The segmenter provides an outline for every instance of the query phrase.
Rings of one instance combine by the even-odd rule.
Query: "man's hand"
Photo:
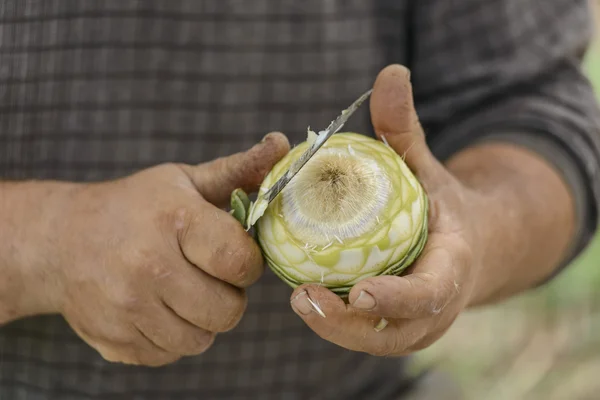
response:
[[[20,274],[12,273],[12,286],[0,284],[1,322],[36,313],[61,313],[78,334],[109,361],[156,366],[172,362],[183,356],[202,353],[211,345],[217,333],[231,330],[243,315],[247,302],[244,289],[256,281],[263,271],[263,260],[259,249],[252,238],[234,218],[221,208],[227,205],[233,188],[241,187],[250,192],[255,190],[272,167],[289,149],[289,143],[283,134],[271,134],[249,151],[196,166],[170,164],[156,166],[119,180],[94,184],[26,183],[4,186],[3,209],[14,214],[39,213],[39,208],[18,205],[18,192],[41,193],[36,187],[53,187],[42,200],[49,212],[36,215],[42,220],[13,225],[13,238],[38,238],[26,253],[18,244],[2,254],[14,254],[9,262],[0,262],[3,279],[9,276],[12,265],[21,265]],[[34,224],[39,232],[30,230],[20,235],[21,226]],[[22,309],[8,306],[11,299],[26,299],[12,304],[28,305]],[[19,288],[27,290],[27,298],[17,292]],[[22,196],[23,201],[31,203],[30,198]],[[3,214],[4,220],[16,219]]]
[[[548,164],[531,153],[515,146],[497,143],[478,146],[459,153],[445,166],[434,157],[428,147],[414,108],[408,70],[399,66],[390,66],[381,72],[375,83],[370,105],[373,125],[379,138],[384,138],[395,151],[403,156],[426,190],[430,200],[429,239],[423,253],[403,276],[383,276],[364,279],[355,285],[349,295],[349,305],[331,291],[318,285],[304,285],[296,289],[291,296],[292,309],[321,337],[348,349],[383,356],[401,356],[429,346],[445,333],[462,310],[467,307],[500,299],[532,286],[550,274],[564,256],[572,233],[574,216],[573,205],[567,187]],[[382,330],[374,329],[383,317],[389,324]],[[315,304],[322,312],[315,312]]]

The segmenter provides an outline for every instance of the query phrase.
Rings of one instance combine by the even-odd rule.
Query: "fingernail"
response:
[[[302,315],[307,315],[314,311],[322,317],[325,318],[325,314],[323,312],[309,297],[306,291],[302,291],[291,300],[291,305],[295,312]]]
[[[260,144],[261,144],[267,141],[273,134],[273,132],[270,132],[264,136],[259,143]]]
[[[382,331],[387,326],[389,322],[384,318],[381,318],[380,320],[374,328],[375,331],[378,332]]]
[[[376,302],[373,296],[363,290],[364,291],[361,291],[358,297],[353,304],[354,307],[365,310],[369,310],[373,309],[376,305]]]
[[[307,315],[312,311],[312,307],[308,300],[308,296],[306,291],[302,291],[292,299],[291,304],[292,308],[298,313],[302,315]]]

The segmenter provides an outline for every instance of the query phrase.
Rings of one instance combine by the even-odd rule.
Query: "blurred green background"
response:
[[[600,236],[592,245],[566,270],[550,284],[497,305],[467,312],[460,317],[444,337],[430,348],[418,353],[415,362],[415,368],[433,365],[451,373],[460,383],[466,393],[466,400],[476,399],[495,400],[570,400],[600,400]],[[596,88],[600,100],[600,34],[596,34],[596,39],[587,55],[585,69]],[[600,22],[600,0],[593,0],[596,4],[596,19]]]

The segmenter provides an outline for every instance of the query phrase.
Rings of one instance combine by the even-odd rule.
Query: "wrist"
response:
[[[30,315],[54,313],[58,311],[58,295],[60,291],[60,275],[56,261],[61,235],[57,228],[59,220],[65,214],[71,190],[77,185],[68,183],[54,182],[28,181],[13,183],[0,183],[0,248],[0,320],[0,324]]]
[[[470,227],[473,252],[472,281],[472,287],[467,305],[469,307],[496,301],[515,284],[510,281],[515,278],[511,269],[521,262],[518,260],[524,257],[524,252],[530,244],[525,243],[527,239],[518,234],[523,220],[518,209],[513,206],[514,201],[509,200],[510,194],[505,194],[499,197],[490,192],[474,190],[472,191],[473,197],[469,209],[474,217]]]
[[[516,145],[505,143],[487,143],[461,151],[447,163],[448,168],[472,195],[470,228],[475,238],[476,265],[474,269],[474,288],[470,306],[498,301],[538,285],[556,270],[567,254],[574,232],[575,219],[574,202],[568,187],[559,174],[548,162],[534,152]]]

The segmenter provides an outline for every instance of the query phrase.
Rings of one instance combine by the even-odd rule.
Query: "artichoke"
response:
[[[256,237],[268,265],[281,279],[294,288],[305,283],[319,284],[344,297],[356,283],[365,278],[380,275],[400,275],[420,254],[427,240],[428,232],[428,200],[424,189],[399,155],[385,143],[361,134],[347,132],[334,134],[270,204],[259,201],[252,203],[244,192],[238,189],[231,196],[232,214],[248,229],[254,228]],[[266,192],[317,137],[310,129],[308,139],[294,148],[271,170],[262,183],[258,193]]]

